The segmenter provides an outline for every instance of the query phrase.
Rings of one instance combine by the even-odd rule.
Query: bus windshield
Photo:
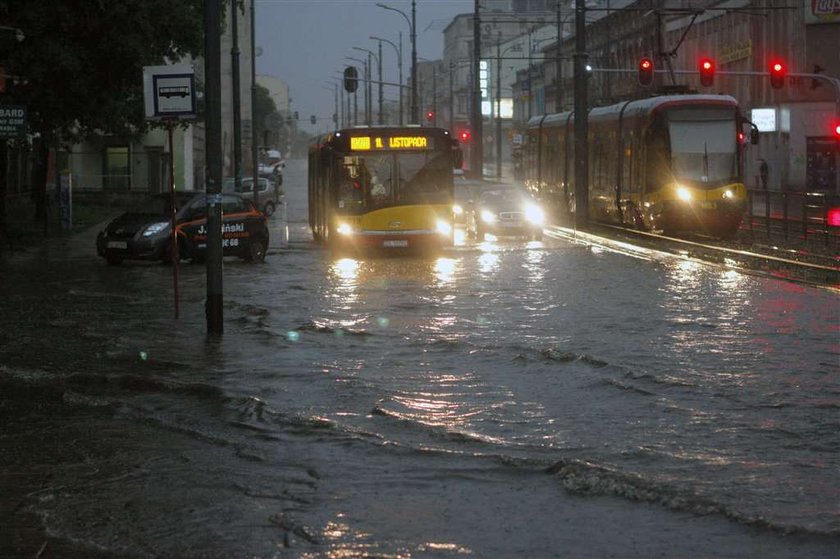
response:
[[[673,121],[669,123],[672,169],[675,178],[704,183],[711,183],[729,180],[738,175],[736,134],[733,118],[723,120],[685,120]]]
[[[449,153],[430,151],[419,153],[414,152],[384,153],[344,156],[341,171],[342,178],[338,193],[338,204],[341,209],[361,212],[383,207],[404,204],[451,203],[451,162]]]

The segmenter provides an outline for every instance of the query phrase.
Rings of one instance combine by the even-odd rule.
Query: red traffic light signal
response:
[[[639,61],[638,70],[638,80],[640,85],[644,86],[648,86],[652,84],[654,75],[654,68],[653,61],[649,58],[645,57]]]
[[[461,142],[465,143],[469,141],[471,136],[469,130],[462,130],[459,134],[459,138]]]
[[[430,111],[432,110],[426,112],[426,117],[427,121],[432,122],[434,119],[435,115],[434,111]]]
[[[709,58],[704,58],[700,60],[699,69],[701,83],[704,87],[708,87],[713,84],[715,75],[715,64],[713,60]]]
[[[785,78],[787,73],[787,69],[782,61],[775,61],[770,64],[770,81],[772,87],[778,89],[784,87]]]

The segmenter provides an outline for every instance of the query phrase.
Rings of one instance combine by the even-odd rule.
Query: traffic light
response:
[[[434,119],[435,115],[434,111],[429,110],[429,111],[426,112],[426,118],[428,122],[432,122]]]
[[[299,119],[299,113],[298,111],[294,111],[294,118],[297,122]]]
[[[653,61],[649,58],[645,57],[639,61],[638,70],[638,80],[640,85],[645,86],[649,86],[652,84],[654,75],[654,66]]]
[[[836,122],[834,126],[834,139],[839,149],[840,147],[840,122]]]
[[[311,115],[310,118],[310,123],[313,125],[315,125],[317,121],[317,117],[315,115]]]
[[[709,87],[713,85],[715,74],[715,64],[713,60],[709,58],[704,58],[700,60],[699,69],[701,84],[705,87]]]
[[[784,85],[787,70],[783,62],[779,61],[775,61],[770,63],[770,78],[771,86],[776,89],[782,88]]]
[[[471,136],[469,130],[462,130],[459,135],[459,138],[462,143],[466,143],[469,142]]]
[[[347,66],[344,71],[344,79],[343,83],[345,91],[350,92],[356,92],[358,85],[358,74],[357,69],[353,66]]]

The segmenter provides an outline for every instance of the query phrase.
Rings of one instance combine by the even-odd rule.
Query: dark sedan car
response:
[[[482,241],[487,233],[496,236],[524,236],[539,240],[543,238],[543,228],[545,221],[544,213],[535,200],[525,191],[513,188],[505,188],[484,191],[474,203],[467,221],[467,235]]]
[[[111,222],[97,237],[97,253],[113,266],[119,264],[124,260],[152,260],[171,261],[171,242],[172,236],[168,206],[156,197],[169,197],[165,194],[152,197],[149,202],[149,211],[159,204],[164,204],[161,213],[154,213],[150,211],[126,212]],[[262,261],[268,248],[269,236],[266,216],[255,207],[253,202],[239,195],[226,193],[217,196],[222,205],[222,232],[223,254],[227,256],[236,256],[248,261]],[[199,262],[205,259],[207,245],[207,195],[190,193],[192,197],[187,200],[176,214],[176,230],[178,241],[179,259],[188,259]]]

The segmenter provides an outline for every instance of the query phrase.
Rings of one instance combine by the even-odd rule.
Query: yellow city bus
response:
[[[308,176],[309,223],[315,240],[332,248],[358,250],[435,249],[453,245],[453,169],[461,166],[462,156],[456,142],[445,128],[378,126],[346,129],[319,136],[309,148]]]

